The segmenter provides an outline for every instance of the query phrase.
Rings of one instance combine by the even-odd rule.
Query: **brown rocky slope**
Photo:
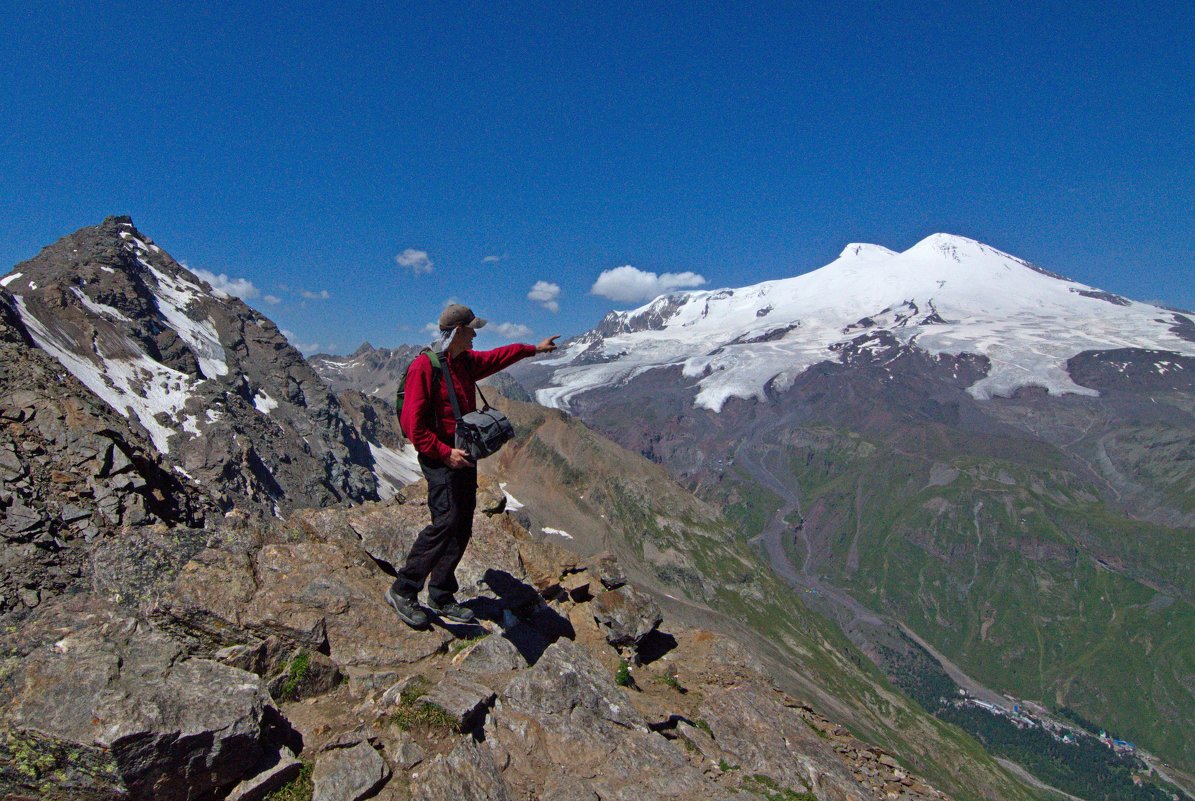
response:
[[[426,520],[420,485],[387,502],[342,509],[299,511],[283,521],[260,522],[233,514],[209,533],[204,548],[182,567],[150,577],[128,573],[127,585],[52,599],[11,624],[1,659],[0,786],[8,799],[258,799],[280,783],[311,781],[314,799],[462,799],[887,799],[944,798],[882,750],[859,742],[798,699],[781,692],[748,650],[727,636],[662,618],[654,599],[625,582],[617,562],[608,556],[583,558],[533,537],[503,510],[505,496],[487,483],[472,545],[461,567],[462,593],[480,616],[477,626],[441,625],[417,632],[397,622],[381,598],[390,570]],[[314,767],[304,772],[293,755]]]

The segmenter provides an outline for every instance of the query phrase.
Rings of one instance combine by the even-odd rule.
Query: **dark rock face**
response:
[[[1124,306],[1128,306],[1131,302],[1124,298],[1115,294],[1097,290],[1080,290],[1072,288],[1070,291],[1082,296],[1104,301],[1115,305]]]
[[[1085,351],[1068,360],[1067,371],[1075,382],[1081,385],[1102,391],[1111,390],[1133,393],[1146,393],[1170,390],[1189,391],[1195,390],[1195,358],[1172,352],[1136,349],[1120,349],[1107,351]]]
[[[1186,341],[1195,342],[1195,322],[1191,318],[1179,313],[1175,313],[1173,317],[1174,326],[1169,331],[1175,334]]]
[[[247,505],[267,512],[377,498],[368,448],[332,393],[272,323],[237,299],[221,295],[177,262],[135,228],[127,217],[113,217],[62,239],[13,269],[17,276],[6,285],[13,296],[11,306],[31,341],[56,359],[118,413],[141,425],[173,471],[201,485],[223,509]]]

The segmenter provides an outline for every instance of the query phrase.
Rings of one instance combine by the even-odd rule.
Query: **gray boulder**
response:
[[[500,633],[492,633],[466,648],[453,660],[463,672],[479,674],[491,674],[504,673],[526,667],[528,662],[522,655],[516,645]]]
[[[513,801],[513,796],[489,753],[475,744],[471,739],[462,739],[448,754],[436,757],[422,770],[412,775],[412,801]]]
[[[616,646],[634,646],[645,636],[656,629],[662,621],[662,615],[658,606],[653,598],[629,585],[624,585],[615,589],[599,593],[589,605],[595,619],[602,628],[609,643]]]
[[[387,782],[391,775],[390,769],[379,753],[367,742],[360,742],[350,747],[336,748],[323,752],[316,761],[313,773],[313,790],[312,801],[359,801],[372,795]]]
[[[490,689],[456,673],[449,673],[427,693],[420,698],[421,702],[433,704],[451,715],[460,731],[469,731],[480,723],[496,694]]]
[[[14,696],[0,723],[4,745],[0,747],[0,789],[53,796],[169,801],[211,798],[229,789],[254,770],[262,758],[262,719],[271,702],[258,676],[205,659],[188,659],[176,644],[118,612],[94,613],[86,623],[57,640],[34,649],[20,664],[12,681]]]

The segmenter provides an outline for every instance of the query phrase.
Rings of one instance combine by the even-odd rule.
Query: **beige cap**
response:
[[[478,329],[486,325],[486,320],[476,317],[470,308],[460,304],[454,304],[445,308],[440,315],[438,325],[441,330],[451,330],[463,325],[474,329]]]

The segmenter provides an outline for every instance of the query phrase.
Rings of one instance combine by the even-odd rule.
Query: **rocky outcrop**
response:
[[[869,791],[870,774],[853,766],[868,745],[815,733],[806,717],[813,712],[779,693],[743,648],[708,633],[665,621],[652,599],[632,585],[609,554],[587,560],[534,538],[501,509],[501,492],[485,479],[474,540],[461,567],[462,595],[479,616],[473,625],[444,624],[419,632],[399,623],[382,599],[389,571],[427,519],[418,487],[387,502],[346,509],[311,510],[270,522],[231,518],[209,533],[202,549],[139,605],[143,618],[94,595],[54,600],[34,611],[2,654],[0,790],[18,797],[207,799],[256,798],[298,770],[286,749],[313,767],[293,780],[311,782],[315,799],[451,800],[536,798],[647,801],[684,798],[747,799],[762,793],[814,791],[824,799],[884,798]],[[615,682],[626,647],[610,643],[608,611],[598,599],[611,592],[639,599],[653,627],[667,626],[667,645],[633,668],[634,682]],[[920,784],[905,783],[906,798],[939,798]]]
[[[260,761],[269,697],[257,676],[204,659],[188,658],[178,644],[130,617],[98,604],[73,604],[42,632],[56,638],[26,653],[5,683],[12,699],[6,706],[0,752],[0,784],[33,789],[43,798],[137,799],[158,801],[218,798]]]

